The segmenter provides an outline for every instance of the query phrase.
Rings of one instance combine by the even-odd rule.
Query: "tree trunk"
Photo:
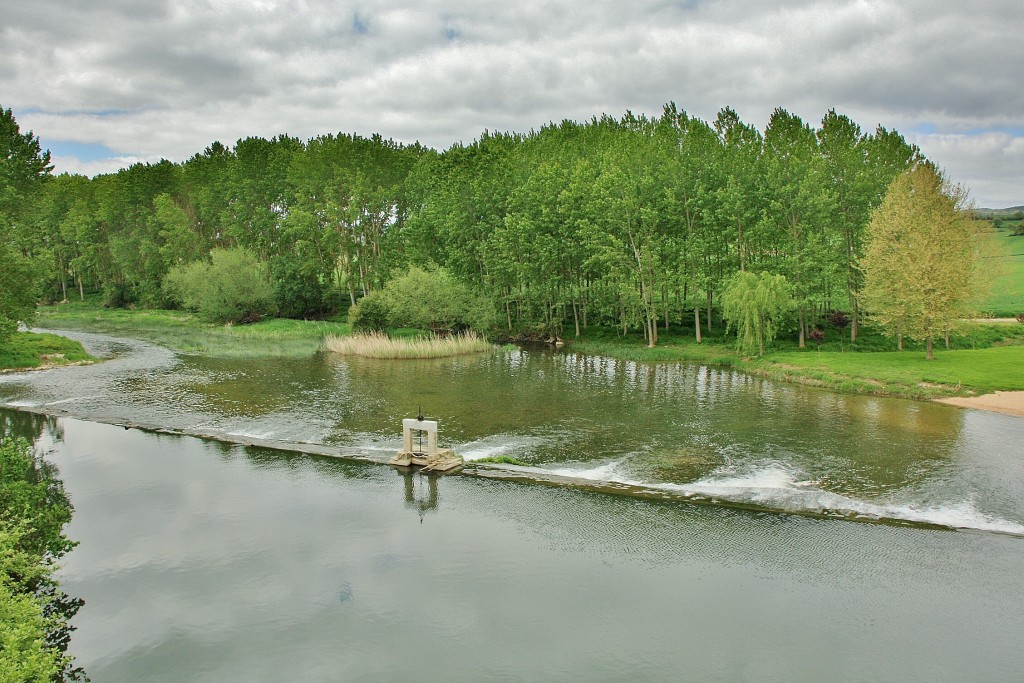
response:
[[[696,341],[698,344],[702,343],[701,323],[700,314],[700,309],[699,305],[694,305],[694,318],[696,337]]]
[[[80,301],[84,301],[84,292],[83,281],[80,273],[77,277],[79,293],[80,293]]]
[[[799,348],[806,348],[805,339],[805,322],[803,306],[798,309],[799,327]]]
[[[934,360],[933,347],[933,341],[931,336],[928,336],[926,342],[926,360]]]
[[[902,335],[898,335],[898,346],[897,344],[898,351],[902,351],[903,349],[903,337]]]

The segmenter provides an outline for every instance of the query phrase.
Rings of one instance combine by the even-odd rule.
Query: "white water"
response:
[[[559,476],[601,482],[618,483],[650,489],[671,491],[685,496],[755,505],[769,509],[800,513],[827,513],[871,519],[916,522],[956,528],[990,531],[1024,536],[1024,525],[983,513],[969,499],[934,505],[874,502],[855,499],[826,490],[785,464],[771,461],[739,467],[728,465],[719,468],[707,477],[685,484],[643,481],[628,475],[628,456],[595,466],[533,468],[543,472]]]

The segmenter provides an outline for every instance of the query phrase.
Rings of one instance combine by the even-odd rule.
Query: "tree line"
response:
[[[817,319],[830,310],[847,311],[852,339],[858,335],[866,225],[895,177],[923,159],[919,149],[883,126],[867,132],[846,116],[829,110],[816,127],[779,108],[760,132],[727,107],[708,123],[668,104],[659,116],[600,116],[584,122],[561,121],[527,133],[483,133],[476,141],[439,152],[418,144],[404,145],[378,136],[324,135],[304,141],[286,135],[244,138],[230,148],[216,142],[182,163],[139,164],[91,179],[76,175],[49,176],[16,217],[13,241],[20,253],[42,264],[45,295],[53,301],[100,290],[108,306],[173,306],[168,273],[205,260],[219,249],[240,248],[252,255],[266,274],[275,314],[291,317],[317,317],[347,308],[412,266],[439,267],[492,302],[498,326],[508,332],[572,336],[595,324],[642,331],[653,345],[661,329],[686,324],[698,338],[720,322],[724,285],[738,270],[783,275],[792,287],[796,330],[802,346]]]

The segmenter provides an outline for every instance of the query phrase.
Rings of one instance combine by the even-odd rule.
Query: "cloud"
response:
[[[941,134],[966,136],[958,146],[932,144],[937,162],[952,169],[972,158],[967,149],[992,150],[991,140],[1016,141],[972,132],[1024,128],[1024,91],[1016,86],[1024,48],[1014,29],[1024,23],[1024,5],[1012,0],[986,2],[983,10],[956,1],[843,0],[720,1],[556,2],[533,0],[512,4],[487,0],[359,0],[355,2],[249,0],[165,0],[161,2],[39,0],[10,7],[1,30],[6,50],[0,57],[0,91],[21,121],[45,139],[65,139],[105,145],[125,157],[183,159],[217,139],[229,144],[244,136],[287,133],[303,137],[338,131],[380,134],[407,142],[416,140],[441,148],[477,137],[484,129],[525,131],[555,120],[630,111],[656,113],[669,99],[702,118],[710,118],[728,105],[760,128],[779,105],[815,123],[832,107],[871,129],[876,125],[914,131],[927,121]],[[1021,185],[1021,170],[999,165],[970,171],[979,199],[991,188]]]

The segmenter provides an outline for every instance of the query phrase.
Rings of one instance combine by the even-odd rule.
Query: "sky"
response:
[[[305,139],[326,133],[378,134],[405,143],[417,141],[441,150],[476,139],[484,130],[527,132],[549,122],[631,112],[658,115],[667,101],[707,121],[727,105],[760,130],[778,106],[816,126],[830,108],[850,117],[867,132],[879,125],[899,131],[945,170],[950,179],[966,186],[979,207],[1000,208],[1024,204],[1024,36],[1024,3],[1019,0],[635,0],[519,0],[335,0],[0,0],[0,107],[11,108],[23,131],[32,130],[51,153],[56,172],[104,173],[138,162],[183,161],[217,140],[230,146],[243,137],[288,134]]]

